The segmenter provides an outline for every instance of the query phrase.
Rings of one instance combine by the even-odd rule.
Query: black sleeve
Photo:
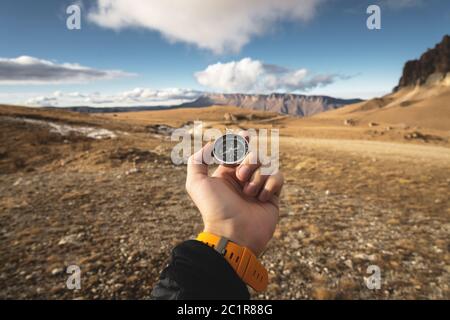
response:
[[[217,251],[198,241],[194,240],[190,240],[180,244],[173,249],[171,260],[168,265],[161,274],[160,279],[153,289],[152,294],[152,299],[199,299],[203,300],[210,299],[236,300],[237,299],[249,299],[249,293],[246,285],[238,276],[229,263]]]

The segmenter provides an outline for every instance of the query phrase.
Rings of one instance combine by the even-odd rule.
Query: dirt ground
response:
[[[185,239],[193,238],[202,228],[200,216],[184,190],[186,166],[171,164],[170,130],[203,118],[213,127],[272,127],[281,129],[281,169],[287,178],[281,202],[279,226],[262,259],[270,274],[270,283],[267,292],[253,296],[257,299],[450,299],[450,151],[447,132],[423,131],[421,136],[409,136],[418,129],[376,127],[347,127],[333,123],[261,115],[229,122],[223,120],[225,108],[209,108],[204,111],[155,112],[98,116],[5,107],[0,108],[0,298],[53,299],[146,299],[166,262],[172,247]],[[54,130],[61,124],[110,131],[114,136],[95,139],[78,130],[61,133]],[[74,264],[81,268],[81,290],[66,289],[67,266]],[[364,279],[370,265],[377,265],[381,272],[381,289],[368,290]],[[26,119],[52,122],[55,127],[49,127]]]

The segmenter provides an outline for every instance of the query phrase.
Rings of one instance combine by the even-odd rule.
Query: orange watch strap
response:
[[[264,291],[268,284],[268,274],[266,270],[258,260],[257,258],[248,248],[240,246],[224,237],[221,237],[207,232],[203,232],[198,235],[197,240],[206,244],[222,254],[243,281],[248,285],[258,292]]]

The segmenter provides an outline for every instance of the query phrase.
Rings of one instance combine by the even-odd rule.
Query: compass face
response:
[[[230,165],[237,164],[243,161],[248,152],[248,148],[249,149],[247,140],[243,137],[239,135],[235,134],[226,134],[216,140],[214,144],[213,154],[216,160],[221,164],[226,164]]]

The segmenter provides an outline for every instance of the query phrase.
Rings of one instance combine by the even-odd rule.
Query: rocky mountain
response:
[[[101,107],[103,108],[84,106],[63,108],[73,111],[84,113],[111,113],[140,111],[163,110],[182,108],[198,108],[207,107],[215,105],[230,106],[237,106],[245,109],[249,109],[274,112],[299,116],[310,116],[322,112],[341,107],[346,105],[364,101],[359,99],[340,99],[327,96],[314,96],[291,94],[283,94],[275,93],[267,95],[257,94],[227,94],[205,93],[193,101],[173,106],[143,106],[121,107]],[[47,107],[51,109],[57,107]]]
[[[405,65],[398,86],[393,90],[396,91],[405,87],[418,85],[422,85],[428,82],[435,82],[444,79],[450,71],[450,35],[445,35],[442,41],[433,48],[425,52],[419,59],[408,61]]]
[[[363,101],[359,99],[340,99],[327,96],[321,96],[273,93],[268,95],[258,94],[205,94],[194,101],[181,105],[184,107],[205,107],[215,105],[222,105],[235,106],[243,108],[263,111],[267,111],[300,116],[310,116],[322,112],[337,108],[354,103]]]

